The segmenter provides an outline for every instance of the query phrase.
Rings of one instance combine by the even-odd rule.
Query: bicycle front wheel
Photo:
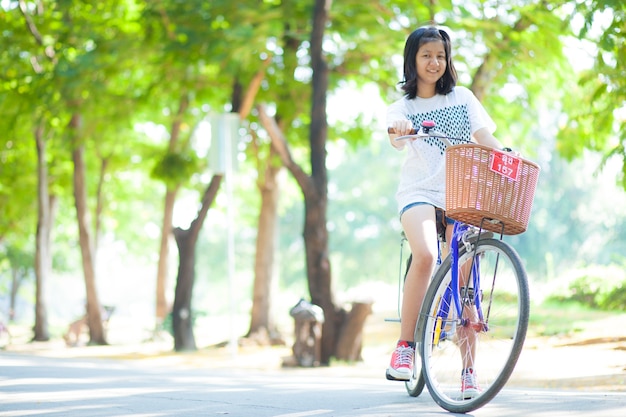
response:
[[[514,249],[504,242],[494,239],[484,239],[473,245],[468,252],[464,246],[459,249],[459,291],[462,307],[462,313],[457,312],[451,293],[451,264],[449,256],[443,263],[434,278],[426,294],[420,316],[420,351],[422,362],[422,373],[431,396],[443,408],[451,412],[464,413],[474,410],[488,403],[503,387],[512,373],[524,343],[529,320],[529,298],[527,277],[521,261]],[[462,382],[462,374],[471,370],[471,377]]]

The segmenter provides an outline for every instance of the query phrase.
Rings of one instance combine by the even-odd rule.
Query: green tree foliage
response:
[[[626,278],[624,274],[623,265],[618,264],[612,267],[600,267],[596,266],[582,269],[575,275],[573,275],[568,283],[564,287],[559,289],[548,298],[560,302],[574,302],[595,309],[599,309],[613,311],[626,311]]]
[[[176,186],[182,183],[186,183],[193,175],[199,172],[204,165],[193,149],[183,153],[167,153],[157,164],[150,175],[155,179],[160,180],[171,186]]]
[[[206,165],[194,149],[193,128],[210,113],[229,111],[241,104],[242,90],[258,71],[266,71],[256,101],[270,103],[293,151],[294,159],[309,171],[307,142],[310,119],[310,1],[157,1],[119,0],[106,2],[41,0],[3,2],[0,14],[0,131],[0,252],[6,256],[8,246],[33,250],[36,221],[36,156],[33,132],[40,127],[47,141],[50,192],[60,197],[58,218],[53,235],[56,243],[55,270],[76,268],[76,235],[71,196],[71,164],[67,127],[73,112],[82,114],[81,143],[85,145],[90,209],[95,210],[99,179],[103,195],[102,230],[108,241],[123,241],[130,256],[155,261],[154,233],[145,233],[160,224],[163,186],[184,183],[194,192],[206,184]],[[432,22],[451,28],[460,83],[482,93],[483,102],[498,124],[497,136],[543,166],[531,230],[512,240],[537,276],[550,275],[548,264],[566,263],[572,251],[581,260],[589,253],[584,239],[596,229],[603,230],[613,246],[620,247],[625,223],[619,219],[607,228],[578,215],[595,193],[575,182],[573,168],[560,159],[544,156],[556,149],[569,160],[582,155],[585,149],[624,159],[626,87],[624,33],[625,7],[622,1],[459,1],[425,2],[414,0],[367,2],[350,0],[333,2],[323,50],[330,69],[329,90],[357,88],[374,83],[386,103],[396,98],[405,37],[417,26]],[[339,285],[352,285],[367,279],[394,274],[399,232],[393,198],[398,161],[382,143],[370,139],[380,127],[357,111],[352,120],[341,120],[341,115],[331,114],[328,154],[341,156],[329,173],[329,220],[331,256]],[[281,271],[285,283],[303,280],[302,203],[290,179],[281,208]],[[592,65],[579,78],[562,46],[573,35],[594,45]],[[244,237],[254,236],[256,197],[250,187],[237,200]],[[247,186],[258,179],[259,171],[250,146],[237,174],[246,178]],[[181,141],[171,150],[167,144],[184,96],[191,103],[179,120]],[[268,144],[253,113],[244,124],[262,144]],[[200,263],[220,276],[223,257],[207,255]],[[217,236],[200,243],[207,251],[222,244]],[[584,260],[590,263],[610,252],[600,250]],[[354,102],[348,105],[357,109],[366,103]],[[260,156],[268,154],[267,148],[258,148]],[[552,261],[546,260],[545,252],[552,252]],[[375,175],[364,171],[376,167]]]
[[[626,190],[626,77],[624,71],[626,64],[626,4],[618,0],[592,0],[578,3],[576,11],[583,16],[582,23],[578,23],[577,34],[581,40],[590,42],[591,53],[595,54],[593,66],[582,73],[577,85],[571,89],[564,103],[564,111],[568,116],[567,121],[559,132],[558,148],[560,153],[570,159],[580,156],[586,148],[605,154],[607,160],[614,156],[623,160],[623,168],[619,180]]]

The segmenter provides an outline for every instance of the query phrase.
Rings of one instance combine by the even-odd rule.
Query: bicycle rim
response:
[[[445,294],[450,285],[450,260],[446,259],[428,289],[420,317],[420,351],[422,362],[422,372],[431,396],[443,408],[451,412],[466,413],[487,404],[503,387],[512,373],[524,343],[529,317],[529,299],[527,278],[519,256],[510,246],[500,240],[486,239],[478,242],[475,260],[480,280],[480,291],[469,297],[474,301],[463,303],[463,318],[470,318],[470,324],[464,326],[454,306],[450,296]],[[474,370],[480,389],[461,392],[461,381],[462,369],[470,365]],[[459,253],[459,265],[471,265],[474,249],[466,253],[464,246]],[[460,272],[466,282],[472,282],[469,272]]]

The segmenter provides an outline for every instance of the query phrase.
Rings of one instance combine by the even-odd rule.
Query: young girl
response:
[[[407,39],[404,51],[404,78],[401,83],[405,96],[388,107],[387,124],[395,133],[389,134],[391,145],[400,150],[407,147],[407,157],[401,169],[399,187],[396,195],[401,223],[409,244],[412,255],[412,261],[405,279],[401,315],[401,331],[399,340],[386,373],[388,380],[409,380],[412,374],[413,360],[415,349],[414,332],[418,316],[429,281],[435,267],[438,252],[437,241],[436,209],[445,209],[445,144],[434,138],[407,141],[393,141],[396,137],[409,134],[425,120],[433,120],[436,124],[436,130],[449,137],[475,141],[483,145],[501,148],[497,139],[492,134],[496,126],[478,100],[468,88],[456,86],[457,76],[452,60],[450,38],[445,31],[432,27],[423,27],[414,31]],[[462,355],[470,358],[463,359],[461,388],[467,398],[478,392],[471,355]],[[447,240],[451,237],[453,221],[442,216]]]

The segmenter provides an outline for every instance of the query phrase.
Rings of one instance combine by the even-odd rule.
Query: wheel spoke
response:
[[[450,262],[446,259],[435,276],[426,295],[420,318],[420,342],[424,376],[430,393],[439,405],[452,412],[468,412],[480,407],[492,399],[504,385],[512,372],[524,342],[528,320],[528,294],[527,279],[519,257],[511,247],[499,240],[487,239],[478,243],[474,267],[470,269],[474,252],[468,253],[462,247],[459,257],[459,290],[464,310],[459,317],[450,295]],[[470,368],[480,384],[480,390],[461,390],[461,380],[462,370]]]

